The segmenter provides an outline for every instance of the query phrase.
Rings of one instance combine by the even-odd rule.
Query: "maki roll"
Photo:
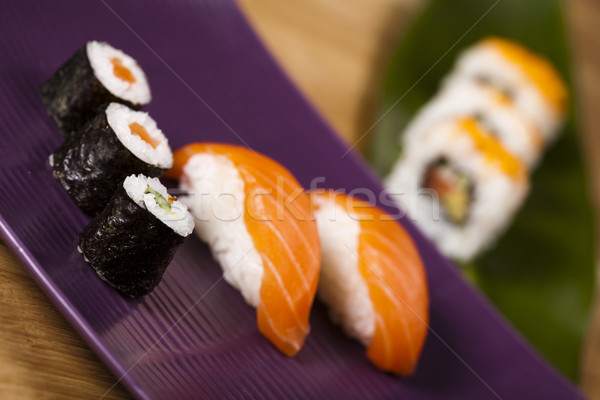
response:
[[[196,218],[196,234],[207,244],[224,271],[224,280],[240,291],[246,302],[256,308],[257,324],[261,333],[286,355],[293,356],[300,350],[309,332],[309,315],[316,292],[321,255],[316,222],[313,217],[309,197],[290,172],[272,159],[242,147],[222,144],[194,143],[179,149],[174,156],[174,167],[166,175],[179,180],[182,191],[196,194],[183,198]]]
[[[124,294],[133,298],[148,294],[158,285],[165,270],[173,258],[178,247],[193,230],[194,221],[186,206],[168,194],[166,189],[157,178],[149,178],[142,175],[131,175],[120,184],[103,212],[86,226],[79,236],[79,244],[78,249],[100,278]]]
[[[474,117],[441,122],[417,137],[410,143],[386,180],[387,187],[393,197],[406,211],[411,219],[416,220],[424,233],[434,240],[447,256],[466,262],[489,245],[508,225],[527,194],[529,183],[528,172],[521,160],[509,153],[491,133]]]
[[[505,92],[519,108],[533,119],[544,136],[546,142],[551,142],[556,136],[564,118],[568,104],[568,92],[562,79],[551,63],[543,57],[532,52],[520,44],[510,40],[495,37],[491,37],[481,41],[464,52],[459,58],[453,72],[449,78],[450,81],[464,79],[475,79],[485,84],[493,86]]]
[[[119,102],[127,105],[132,108],[138,109],[147,104],[151,101],[150,89],[143,70],[132,57],[104,42],[90,41],[76,52],[42,87],[42,100],[49,114],[54,120],[63,133],[68,134],[78,129],[89,119],[93,116],[98,107],[105,103],[112,102]]]
[[[415,369],[426,338],[429,319],[429,300],[425,270],[416,246],[404,228],[388,214],[366,202],[333,191],[321,191],[310,194],[316,208],[316,216],[323,257],[318,289],[318,297],[328,305],[332,319],[343,327],[349,336],[357,339],[367,347],[367,355],[371,362],[381,370],[403,375],[411,374]]]
[[[478,119],[499,141],[509,152],[521,159],[531,168],[538,163],[544,148],[544,138],[532,119],[520,109],[511,100],[504,92],[492,86],[486,85],[474,80],[468,80],[464,79],[445,86],[440,93],[424,106],[410,123],[402,137],[402,141],[412,141],[421,133],[425,133],[434,125],[446,119],[451,119],[463,117],[473,117]]]
[[[102,211],[118,186],[130,174],[144,174],[151,177],[158,177],[173,165],[173,157],[167,139],[151,117],[147,113],[133,110],[122,104],[111,103],[104,107],[74,135],[69,136],[50,158],[50,162],[54,174],[79,207],[88,214],[95,215]]]

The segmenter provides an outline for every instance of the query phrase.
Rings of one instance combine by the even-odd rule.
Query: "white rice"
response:
[[[518,107],[533,119],[548,142],[552,142],[556,136],[565,116],[558,114],[551,102],[545,96],[531,79],[516,65],[504,56],[501,50],[492,44],[485,41],[465,51],[459,58],[454,70],[448,80],[452,82],[463,79],[474,79],[484,77],[495,85],[509,90]]]
[[[160,182],[157,178],[151,178],[141,175],[130,175],[124,181],[123,186],[130,198],[140,206],[146,209],[152,214],[175,232],[181,236],[186,237],[194,230],[194,220],[187,208],[182,202],[175,200],[171,205],[171,212],[168,212],[158,205],[154,195],[150,193],[145,193],[148,187],[157,192],[167,200],[169,197],[167,190]]]
[[[367,286],[359,270],[358,249],[358,243],[360,231],[360,224],[356,217],[352,217],[347,211],[335,203],[334,199],[321,196],[314,196],[318,208],[315,214],[317,221],[322,250],[322,263],[319,280],[318,291],[319,298],[329,306],[329,310],[332,320],[336,323],[341,324],[348,335],[359,340],[366,346],[370,344],[375,331],[375,314],[374,309]]]
[[[209,154],[196,154],[189,159],[183,169],[181,188],[191,193],[184,200],[189,206],[196,219],[196,234],[209,245],[214,257],[222,267],[226,281],[240,291],[248,304],[257,307],[260,300],[260,290],[264,269],[262,259],[255,247],[244,220],[244,205],[245,201],[244,182],[234,164],[226,156]]]
[[[386,185],[392,196],[407,213],[411,220],[417,221],[423,232],[434,241],[447,256],[464,261],[468,260],[490,245],[493,241],[508,225],[524,199],[528,190],[528,180],[525,174],[520,178],[509,176],[495,163],[490,163],[485,154],[481,154],[474,144],[470,136],[461,132],[459,125],[454,121],[447,121],[437,125],[426,133],[418,136],[403,153],[386,180]],[[455,168],[470,177],[474,186],[473,200],[470,206],[468,219],[464,225],[456,225],[445,219],[441,211],[437,195],[433,190],[422,188],[426,170],[434,162],[443,157]]]
[[[173,155],[168,143],[168,140],[163,133],[157,126],[156,122],[146,112],[135,111],[124,105],[117,103],[110,103],[105,112],[109,124],[123,145],[137,157],[146,163],[167,169],[171,168],[173,164]],[[160,141],[156,148],[132,132],[130,126],[132,123],[137,123],[145,128],[149,136]]]
[[[133,58],[121,51],[104,42],[91,41],[86,44],[87,56],[96,77],[108,91],[119,98],[123,99],[137,105],[143,105],[148,104],[151,100],[150,88],[143,70]],[[120,60],[123,66],[129,70],[135,78],[135,82],[131,83],[124,80],[114,75],[114,67],[111,61],[116,58]]]
[[[506,103],[501,97],[501,93],[495,88],[481,84],[474,80],[465,80],[456,80],[444,87],[441,92],[422,108],[407,128],[402,138],[405,142],[413,140],[418,135],[429,130],[434,125],[444,120],[459,117],[480,117],[484,125],[497,136],[500,141],[509,152],[523,160],[529,167],[537,164],[543,149],[543,138],[535,123],[525,114],[512,103]]]

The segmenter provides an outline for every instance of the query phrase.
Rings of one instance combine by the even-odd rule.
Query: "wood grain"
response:
[[[591,194],[596,211],[596,230],[600,225],[600,137],[598,128],[600,124],[600,115],[598,111],[600,104],[600,54],[598,50],[600,46],[600,3],[596,0],[571,0],[567,9],[573,54],[574,67],[573,71],[575,76],[578,93],[576,93],[581,119],[581,128],[585,134],[583,142],[584,155],[589,166],[591,190]],[[595,305],[582,354],[582,370],[580,386],[583,392],[591,399],[600,399],[600,307],[599,284],[600,272],[597,267]],[[600,249],[600,234],[597,239],[596,250]]]
[[[424,1],[413,0],[238,0],[254,27],[287,73],[339,134],[351,144],[368,131],[376,117],[376,97],[382,71],[393,42]],[[0,397],[26,399],[99,399],[114,382],[115,378],[90,350],[40,290],[21,265],[4,245],[0,245]],[[600,115],[596,110],[600,103],[600,42],[598,22],[600,18],[600,3],[596,0],[568,0],[567,5],[573,46],[575,74],[578,86],[577,95],[582,113],[582,127],[587,134],[585,138],[585,154],[591,166],[593,182],[600,182],[599,135],[593,134],[600,125]],[[600,398],[600,308],[597,308],[583,357],[582,389],[591,398]],[[107,399],[125,399],[130,398],[122,386],[118,385],[105,395]],[[596,204],[600,204],[600,185],[594,184],[592,194]],[[359,146],[366,142],[359,140]]]
[[[5,245],[0,243],[0,398],[8,399],[98,399],[112,386],[116,379],[87,346],[49,300]],[[123,387],[117,386],[106,395],[105,399],[124,399],[130,397]]]

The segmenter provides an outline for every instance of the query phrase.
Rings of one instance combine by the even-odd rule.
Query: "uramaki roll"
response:
[[[424,233],[437,243],[439,248],[449,257],[466,261],[490,245],[499,234],[507,227],[526,196],[529,186],[528,171],[522,162],[511,154],[473,117],[444,121],[435,126],[410,144],[394,167],[386,182],[389,192],[408,214],[411,219],[417,221]]]
[[[425,105],[407,127],[402,137],[404,143],[414,140],[416,136],[427,132],[435,125],[446,119],[452,119],[469,117],[478,119],[499,141],[510,153],[523,160],[530,168],[536,166],[544,149],[545,139],[532,119],[525,113],[502,91],[492,86],[483,84],[475,80],[462,79],[444,86],[439,94]]]
[[[515,41],[490,36],[464,52],[459,58],[449,80],[466,79],[475,79],[485,84],[491,85],[504,91],[514,102],[521,109],[533,119],[544,136],[546,142],[551,142],[555,138],[567,112],[568,102],[568,91],[559,73],[549,61],[540,55],[534,53]]]

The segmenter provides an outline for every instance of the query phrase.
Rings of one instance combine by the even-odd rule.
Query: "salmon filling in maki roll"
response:
[[[173,165],[173,157],[167,139],[155,122],[147,113],[135,111],[119,103],[111,103],[105,107],[75,135],[71,135],[49,158],[54,174],[79,207],[88,214],[95,215],[102,211],[110,199],[115,190],[128,175],[141,173],[151,177],[158,177]]]

